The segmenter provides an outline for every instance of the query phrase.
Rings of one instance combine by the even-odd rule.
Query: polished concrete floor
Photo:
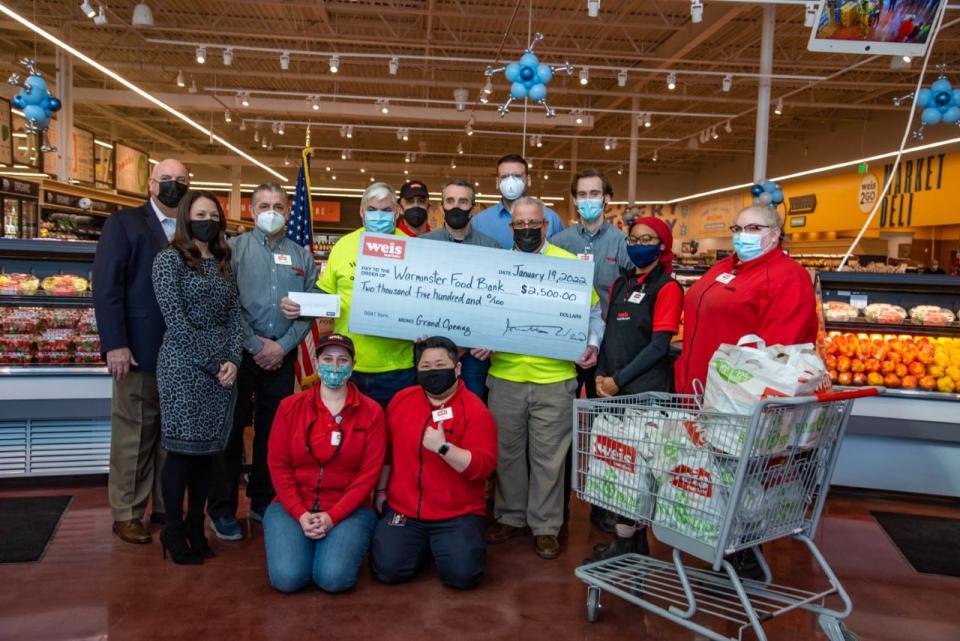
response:
[[[534,555],[531,537],[520,538],[488,549],[488,576],[477,590],[465,593],[443,588],[430,568],[409,585],[385,586],[372,582],[364,569],[357,589],[344,595],[328,595],[312,589],[293,595],[276,594],[267,584],[261,528],[253,523],[246,540],[235,543],[213,542],[217,557],[201,566],[177,566],[162,560],[159,543],[139,546],[123,543],[112,535],[105,485],[32,488],[0,487],[1,496],[70,493],[75,497],[42,562],[0,566],[0,641],[118,640],[224,640],[363,639],[367,641],[418,638],[523,640],[610,639],[691,640],[699,637],[610,595],[604,597],[601,621],[591,625],[585,620],[585,589],[572,572],[592,545],[604,537],[587,523],[585,506],[575,502],[573,520],[563,540],[564,553],[558,561],[542,561]],[[946,641],[960,639],[960,579],[917,574],[868,513],[873,509],[960,517],[960,505],[834,493],[816,540],[855,602],[848,626],[865,641]],[[793,541],[780,541],[768,547],[777,583],[806,587],[823,583],[808,558]],[[792,613],[766,627],[770,640],[803,641],[825,638],[809,613]],[[655,543],[654,555],[665,558],[669,550]]]

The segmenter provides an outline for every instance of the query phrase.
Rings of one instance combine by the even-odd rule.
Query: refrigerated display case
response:
[[[915,492],[960,497],[960,322],[956,322],[960,304],[960,278],[938,275],[866,273],[862,272],[823,272],[819,274],[826,319],[827,366],[840,385],[881,384],[887,388],[882,396],[856,400],[834,478],[835,484],[874,489]]]
[[[3,176],[0,180],[0,229],[0,236],[7,238],[33,238],[36,234],[38,223],[37,212],[40,187],[38,183]]]

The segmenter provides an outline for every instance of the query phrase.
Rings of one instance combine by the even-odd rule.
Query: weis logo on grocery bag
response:
[[[620,442],[606,436],[601,435],[597,437],[594,452],[595,458],[606,463],[612,467],[634,474],[636,470],[636,463],[637,457],[636,448]]]
[[[363,255],[392,259],[403,260],[405,256],[405,240],[394,240],[384,241],[376,239],[365,239],[363,249]]]
[[[716,370],[722,379],[728,382],[738,384],[751,380],[754,376],[749,371],[735,368],[727,362],[722,360],[717,359],[715,365]]]
[[[696,494],[708,498],[712,497],[713,491],[712,474],[701,466],[695,470],[687,465],[681,464],[676,466],[671,474],[672,478],[671,483],[673,486],[685,492]]]

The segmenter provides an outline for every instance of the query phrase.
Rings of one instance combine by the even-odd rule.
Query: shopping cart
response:
[[[812,539],[820,518],[854,398],[878,394],[878,387],[808,397],[766,399],[748,417],[703,411],[698,397],[652,393],[623,397],[574,401],[574,481],[578,498],[649,526],[656,538],[673,548],[671,562],[633,553],[581,566],[574,573],[587,584],[587,614],[591,623],[599,618],[601,591],[608,592],[716,641],[741,640],[751,628],[759,641],[766,641],[762,623],[798,608],[814,613],[830,641],[857,639],[841,622],[852,612],[852,602]],[[820,568],[829,586],[815,591],[775,584],[759,545],[788,535],[803,544]],[[741,579],[727,556],[751,549],[763,574],[763,580]],[[688,566],[680,553],[686,553],[711,565],[703,569]],[[839,610],[827,607],[827,597],[839,597]],[[715,627],[735,635],[720,634]]]

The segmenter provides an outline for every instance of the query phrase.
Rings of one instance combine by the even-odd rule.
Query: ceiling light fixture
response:
[[[461,112],[465,110],[467,99],[468,101],[468,90],[464,88],[458,88],[453,91],[454,99],[456,106],[457,111]]]
[[[255,129],[254,134],[254,142],[257,143],[260,141],[260,137],[259,130],[257,129]]]
[[[267,137],[265,134],[261,139],[261,147],[265,149],[269,148],[268,147],[268,142]]]
[[[191,83],[189,88],[188,91],[190,94],[196,94],[198,90],[197,85],[195,80],[191,80]]]
[[[903,56],[902,57],[902,61],[907,64],[909,64],[913,61],[912,60],[911,56],[905,55]]]
[[[80,6],[81,10],[87,18],[93,18],[97,13],[88,0],[83,0]]]
[[[342,150],[341,153],[341,159],[343,160],[347,160],[349,156],[349,154],[347,150]]]
[[[387,98],[382,98],[377,100],[377,104],[380,108],[381,113],[385,115],[389,113],[389,102]]]
[[[224,120],[227,124],[232,122],[232,118],[231,114],[229,110],[225,110],[224,115]]]
[[[365,168],[363,167],[361,167],[360,170],[361,173],[365,173]]]
[[[233,58],[233,47],[229,47],[223,50],[223,66],[231,66]]]
[[[140,2],[134,9],[132,16],[132,25],[136,27],[154,27],[154,20],[152,12],[149,6],[144,2]]]
[[[312,110],[316,111],[320,110],[319,97],[315,96],[310,96],[312,97],[308,97]]]
[[[715,127],[711,129],[711,134],[710,134],[712,139],[715,140],[719,138],[719,134],[717,132]]]
[[[389,59],[388,65],[389,75],[397,75],[399,67],[399,57],[395,56]]]
[[[283,163],[284,161],[284,166],[289,166],[290,164],[290,162],[289,157],[285,157]]]
[[[618,166],[617,173],[618,175],[622,175],[623,173],[623,169],[621,165],[619,168]]]
[[[598,17],[600,6],[600,0],[587,0],[588,17],[594,18]]]
[[[284,135],[285,133],[285,126],[283,122],[278,122],[277,132],[275,132],[279,135]]]
[[[703,14],[704,6],[700,0],[691,0],[691,5],[690,10],[692,23],[701,23],[703,19]]]
[[[467,136],[471,136],[475,133],[474,132],[472,124],[469,121],[465,126],[465,132]]]
[[[451,169],[456,169],[457,165],[456,164],[455,158],[454,160],[451,160]]]
[[[408,153],[405,155],[404,162],[406,163],[410,163],[411,161],[411,155],[412,154]]]
[[[725,133],[729,134],[732,133],[732,128],[730,120],[726,121],[724,125],[724,129]]]
[[[582,67],[579,73],[579,81],[581,85],[587,85],[589,81],[589,67]]]
[[[462,142],[458,142],[457,149],[457,153],[462,155],[464,153],[463,148]]]
[[[677,77],[675,72],[672,71],[667,74],[667,89],[673,91],[676,87],[676,83]]]
[[[241,95],[241,105],[244,107],[249,107],[250,105],[250,98],[249,93],[245,92],[244,91]]]
[[[619,87],[625,87],[627,83],[628,78],[628,74],[627,70],[623,69],[618,72],[618,76],[617,78]]]
[[[782,97],[778,98],[775,105],[774,112],[778,116],[782,114],[783,110],[783,101]]]
[[[805,2],[804,25],[807,28],[811,28],[815,25],[818,6],[818,3],[814,2]]]
[[[657,162],[658,160],[658,152],[655,150],[651,158],[652,162]]]
[[[99,7],[99,12],[93,19],[94,23],[99,26],[107,25],[108,19],[105,13],[105,7],[101,4]]]
[[[241,120],[239,128],[240,131],[246,131],[246,122],[245,120]]]
[[[290,53],[287,51],[283,51],[280,56],[280,64],[281,70],[289,70],[290,62]]]
[[[728,92],[731,90],[733,79],[732,74],[727,74],[723,77],[722,84],[722,92]]]
[[[652,117],[650,113],[648,112],[643,115],[643,126],[646,128],[650,128],[652,125]]]
[[[198,46],[196,50],[196,62],[199,64],[204,64],[206,60],[206,48],[203,46]]]
[[[331,56],[329,63],[329,68],[330,72],[334,74],[338,73],[340,65],[340,60],[339,55],[335,55]]]
[[[182,72],[182,70],[179,70],[177,74],[176,81],[177,86],[181,88],[185,86],[185,81],[184,76]]]

